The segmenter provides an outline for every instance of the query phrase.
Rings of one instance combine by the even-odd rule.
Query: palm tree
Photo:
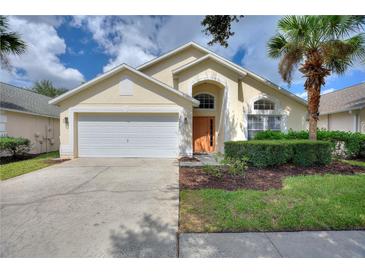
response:
[[[1,67],[9,69],[10,67],[9,58],[8,60],[8,55],[12,54],[19,55],[25,52],[26,46],[25,42],[21,40],[21,39],[17,33],[9,31],[8,19],[4,16],[0,16],[0,59]]]
[[[304,87],[308,94],[309,134],[309,139],[316,140],[317,136],[317,126],[321,87],[325,85],[325,79],[331,74],[335,73],[340,75],[345,73],[347,69],[353,65],[355,61],[365,62],[365,33],[363,32],[365,25],[365,16],[286,16],[279,20],[277,27],[279,32],[268,41],[268,52],[270,57],[275,58],[280,58],[279,67],[279,71],[284,81],[290,84],[293,71],[298,68],[305,78],[305,82]]]
[[[32,90],[40,94],[53,98],[58,96],[66,92],[68,90],[64,88],[57,88],[53,85],[52,81],[48,80],[41,80],[43,81],[39,81],[35,82],[33,87]]]

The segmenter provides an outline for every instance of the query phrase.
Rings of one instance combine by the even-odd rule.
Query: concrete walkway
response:
[[[317,232],[289,232],[267,233],[193,233],[181,234],[179,243],[180,249],[179,256],[187,258],[197,257],[204,258],[220,258],[224,257],[235,258],[281,257],[292,258],[329,258],[334,257],[338,258],[343,257],[365,257],[365,231],[321,231]]]
[[[217,166],[220,165],[220,161],[223,160],[223,156],[220,154],[214,153],[210,153],[208,154],[194,154],[194,158],[195,158],[199,161],[185,162],[180,162],[179,166],[180,165],[182,167],[201,167],[207,165]]]
[[[80,158],[4,181],[0,183],[0,257],[176,257],[177,252],[176,239],[178,220],[178,165],[175,160],[167,159]]]

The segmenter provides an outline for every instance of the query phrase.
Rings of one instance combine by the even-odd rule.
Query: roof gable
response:
[[[141,65],[136,68],[138,70],[143,70],[152,66],[175,55],[191,47],[195,48],[204,53],[207,53],[206,50],[201,47],[197,44],[193,42],[189,42],[177,48],[165,53],[164,54],[145,63]]]
[[[247,76],[254,78],[257,80],[287,96],[304,105],[307,105],[307,101],[285,89],[262,77],[240,66],[225,58],[220,56],[212,51],[192,41],[185,44],[144,64],[138,67],[137,66],[137,70],[142,70],[155,64],[189,47],[193,47],[200,50],[211,56],[205,58],[214,58],[215,60],[219,60],[223,65],[223,63],[236,71],[240,71]],[[203,59],[199,61],[203,61]],[[195,62],[199,60],[195,60]],[[204,58],[205,56],[201,57]]]
[[[191,102],[194,106],[199,104],[199,102],[190,96],[179,91],[141,72],[136,70],[133,68],[125,64],[123,64],[93,79],[70,91],[65,93],[60,96],[53,99],[48,102],[51,104],[56,104],[82,91],[120,72],[124,70],[128,70],[130,72],[151,82],[160,86],[165,89],[186,100]]]
[[[203,62],[208,60],[212,60],[229,69],[233,71],[242,76],[246,76],[248,74],[242,70],[243,69],[238,68],[234,65],[233,65],[225,59],[219,58],[211,54],[208,54],[194,61],[180,67],[176,69],[172,72],[175,76],[176,75],[190,68]]]

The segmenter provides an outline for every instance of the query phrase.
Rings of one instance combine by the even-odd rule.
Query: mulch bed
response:
[[[218,178],[205,173],[201,167],[181,167],[179,174],[180,189],[198,189],[211,188],[222,189],[232,191],[239,189],[244,189],[265,190],[282,188],[282,181],[286,176],[309,175],[337,174],[348,175],[365,172],[365,167],[354,166],[340,162],[334,162],[331,164],[326,166],[304,167],[299,167],[292,165],[286,165],[270,168],[262,168],[262,169],[251,167],[247,169],[245,178],[238,176],[233,176],[227,173],[224,173],[222,178]]]

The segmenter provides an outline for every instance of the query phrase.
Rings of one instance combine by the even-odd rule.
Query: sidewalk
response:
[[[192,257],[215,258],[225,257],[234,258],[285,257],[290,258],[320,258],[333,257],[337,258],[342,257],[365,257],[365,231],[324,231],[308,232],[288,232],[266,233],[184,233],[180,234],[180,257]]]

